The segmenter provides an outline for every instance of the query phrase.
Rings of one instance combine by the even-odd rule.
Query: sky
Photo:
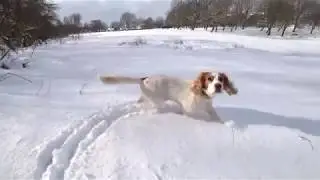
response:
[[[66,16],[72,13],[78,13],[82,14],[83,21],[89,21],[95,19],[100,19],[104,21],[109,24],[113,21],[119,20],[122,13],[128,11],[135,13],[139,17],[150,17],[155,18],[159,16],[165,17],[166,12],[169,10],[171,0],[53,0],[58,4],[60,8],[57,12],[62,20],[64,16]]]

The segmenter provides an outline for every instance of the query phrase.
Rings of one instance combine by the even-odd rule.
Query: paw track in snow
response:
[[[34,179],[37,180],[43,179],[50,180],[60,180],[69,177],[73,175],[72,168],[77,165],[74,162],[86,149],[91,144],[104,132],[105,132],[112,123],[120,119],[138,115],[145,112],[138,106],[133,103],[127,103],[109,107],[104,111],[96,113],[86,120],[62,132],[56,137],[47,142],[38,154],[37,159],[37,166],[34,172]]]

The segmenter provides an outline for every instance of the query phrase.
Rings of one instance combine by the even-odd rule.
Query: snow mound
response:
[[[140,107],[137,103],[132,102],[109,107],[100,112],[95,113],[89,118],[81,123],[78,123],[68,128],[55,137],[43,144],[39,146],[39,151],[37,157],[37,166],[34,172],[34,180],[46,179],[51,180],[63,179],[64,176],[68,177],[73,173],[74,169],[77,165],[74,161],[80,158],[89,145],[90,145],[103,133],[107,130],[110,125],[117,120],[148,113],[157,113],[177,112],[174,106],[170,105],[159,110],[151,108],[147,109]]]
[[[181,115],[175,114],[179,111],[174,104],[169,104],[160,110],[156,109],[146,109],[132,102],[109,107],[93,115],[88,119],[69,128],[45,144],[38,154],[38,165],[34,175],[34,179],[46,179],[50,180],[65,179],[89,179],[93,178],[100,179],[184,179],[239,178],[311,178],[319,176],[318,170],[314,167],[320,166],[320,161],[313,159],[318,150],[320,144],[312,138],[307,138],[307,134],[320,136],[314,129],[320,128],[319,121],[312,122],[311,120],[286,117],[247,109],[231,108],[221,108],[217,109],[224,119],[235,124],[230,127],[217,123],[197,120]],[[299,121],[306,125],[303,127],[298,126]],[[291,171],[299,167],[301,171]],[[296,150],[288,152],[288,148]],[[299,129],[301,133],[292,130]],[[282,146],[285,140],[286,146]]]
[[[160,47],[167,47],[175,49],[190,50],[199,50],[212,49],[217,50],[222,49],[243,48],[244,46],[234,43],[224,43],[216,41],[204,40],[188,40],[178,39],[175,39],[171,40],[164,40],[161,42],[159,44]]]
[[[177,38],[174,37],[170,38],[165,37],[163,40],[159,39],[155,39],[151,37],[135,37],[137,38],[129,39],[124,40],[126,41],[122,41],[117,45],[122,46],[137,47],[144,46],[148,45],[149,47],[162,48],[168,48],[178,50],[202,50],[209,49],[220,50],[227,49],[240,48],[244,48],[244,46],[240,44],[236,43],[222,42],[211,40],[193,40]]]
[[[172,113],[164,114],[142,114],[117,121],[105,132],[82,154],[81,158],[75,160],[72,172],[66,179],[136,179],[208,179],[226,178],[228,179],[249,178],[310,178],[319,177],[318,169],[320,161],[314,159],[319,150],[312,150],[308,144],[300,140],[296,133],[287,128],[269,126],[249,127],[243,131],[238,131],[217,123],[196,120]],[[284,140],[287,147],[282,146]],[[298,168],[300,171],[291,171]],[[293,149],[296,151],[287,151]]]

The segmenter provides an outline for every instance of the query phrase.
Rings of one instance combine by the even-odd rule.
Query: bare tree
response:
[[[171,25],[178,28],[189,25],[188,24],[188,20],[189,12],[188,7],[186,2],[182,1],[175,1],[175,6],[172,7],[168,13],[166,21],[166,24]]]
[[[110,24],[111,28],[114,28],[112,29],[116,31],[120,30],[121,26],[121,23],[117,21],[115,21]]]
[[[254,0],[234,0],[232,10],[235,17],[236,15],[237,19],[237,25],[241,25],[242,29],[244,29],[247,21],[252,13],[253,13],[254,7],[256,1]]]
[[[281,36],[284,36],[284,34],[288,26],[292,23],[294,15],[294,6],[290,0],[282,0],[279,2],[280,7],[277,8],[279,8],[278,19],[282,27],[282,32]]]
[[[255,26],[262,27],[261,30],[267,27],[267,35],[271,35],[272,28],[279,26],[279,31],[282,30],[282,37],[290,24],[294,24],[294,32],[299,24],[304,22],[299,19],[308,19],[312,24],[312,32],[319,22],[318,17],[319,8],[313,5],[317,0],[172,0],[170,9],[165,20],[167,25],[180,28],[181,27],[188,27],[192,29],[199,27],[203,27],[206,29],[212,26],[212,31],[217,31],[220,25],[224,31],[226,26],[231,26],[230,30],[237,29],[238,25],[245,29],[245,26]]]
[[[211,4],[209,11],[211,11],[210,17],[211,16],[212,31],[213,31],[215,27],[215,31],[217,31],[219,25],[224,26],[227,24],[228,19],[230,19],[231,13],[231,11],[233,4],[232,0],[213,0],[213,2]]]
[[[312,34],[316,26],[318,26],[320,22],[320,3],[315,1],[313,1],[312,4],[311,8],[310,8],[306,14],[306,19],[308,19],[311,23],[312,27],[311,28],[310,34]]]
[[[171,0],[171,2],[170,7],[173,8],[177,6],[183,2],[185,0]]]
[[[81,23],[82,17],[80,13],[73,13],[75,14],[71,14],[71,16],[70,16],[72,21],[72,25],[73,24],[79,27],[81,26]]]
[[[312,5],[312,0],[295,0],[294,7],[295,5],[295,12],[294,21],[294,25],[293,32],[295,32],[299,24],[299,22],[301,18]]]
[[[156,18],[154,24],[155,22],[155,27],[158,28],[162,28],[164,26],[165,22],[163,17],[158,17]]]
[[[98,19],[96,20],[91,20],[89,27],[90,26],[91,31],[95,32],[99,32],[106,31],[106,30],[108,27],[102,20]]]
[[[142,28],[145,29],[151,29],[155,27],[155,23],[153,19],[150,17],[147,18],[147,19],[143,21],[143,23]]]
[[[186,25],[190,27],[193,30],[199,25],[200,21],[200,16],[202,1],[198,0],[187,0],[185,4],[185,10],[184,14],[186,17]]]
[[[294,5],[291,0],[265,0],[264,3],[264,11],[268,26],[267,35],[271,35],[271,31],[273,27],[277,24],[281,24],[279,30],[283,29],[282,33],[282,37],[283,36],[288,26],[293,22],[295,10]]]
[[[137,20],[136,15],[130,12],[126,12],[122,14],[120,20],[120,22],[122,26],[123,27],[127,29],[131,29],[137,26]]]
[[[0,49],[1,53],[0,62],[0,66],[6,68],[6,65],[4,65],[4,59],[9,53],[9,51],[15,51],[20,48],[30,46],[38,43],[43,42],[57,35],[57,30],[56,25],[58,20],[55,11],[57,8],[57,6],[44,0],[0,0]]]

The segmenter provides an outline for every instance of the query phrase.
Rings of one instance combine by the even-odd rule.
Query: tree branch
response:
[[[13,76],[28,82],[31,83],[33,82],[29,79],[17,74],[13,73],[7,73],[1,76],[0,77],[0,81],[3,81]]]
[[[307,141],[309,144],[312,150],[314,150],[314,148],[313,144],[311,140],[303,136],[299,135],[298,138],[299,136],[300,140],[305,141]]]

